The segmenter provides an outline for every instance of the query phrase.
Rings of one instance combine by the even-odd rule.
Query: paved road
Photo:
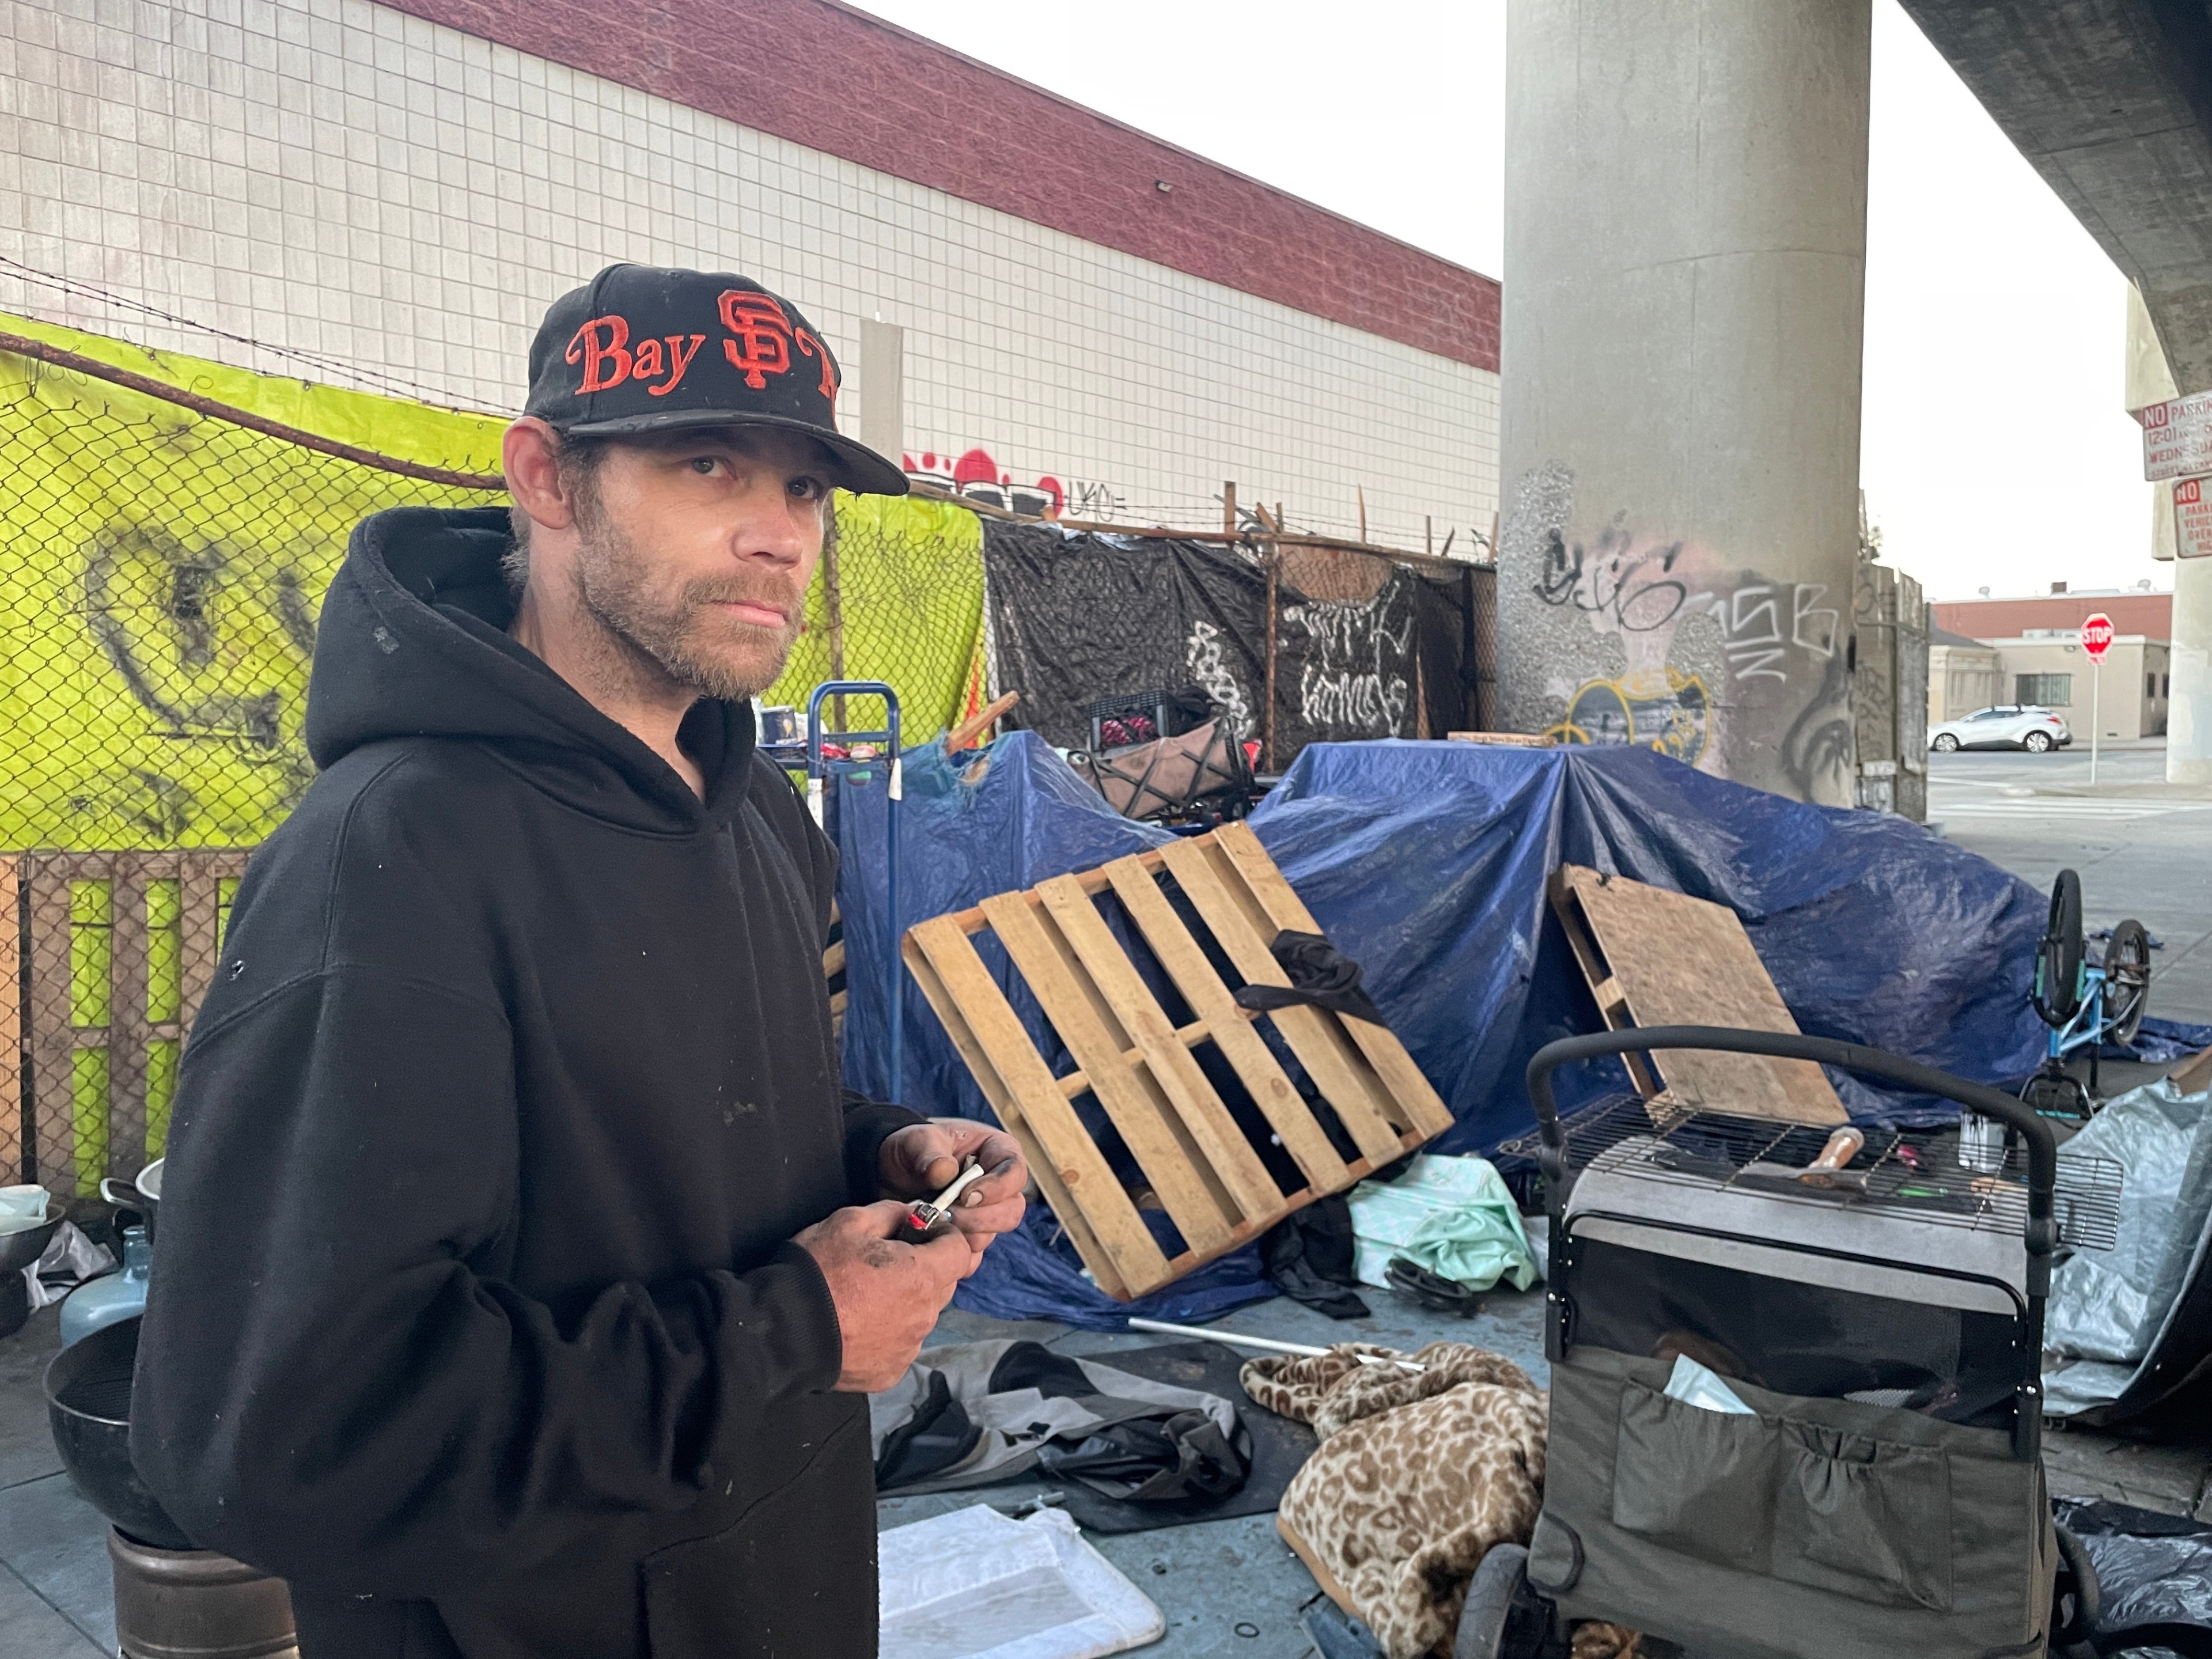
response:
[[[2172,1018],[2212,1023],[2212,789],[2166,785],[2162,743],[2109,750],[2100,757],[2098,784],[2089,784],[2089,757],[2084,748],[2038,756],[2013,751],[1970,751],[1930,756],[1929,821],[1953,842],[1983,854],[2046,892],[2059,869],[2072,866],[2082,877],[2087,925],[2092,932],[2131,915],[2142,921],[2163,947],[2154,951],[2150,1012]]]

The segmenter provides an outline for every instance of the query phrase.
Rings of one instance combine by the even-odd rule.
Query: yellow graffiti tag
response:
[[[1710,698],[1702,678],[1666,667],[1633,672],[1617,679],[1591,680],[1578,688],[1564,717],[1544,734],[1563,745],[1640,744],[1694,766],[1710,741]]]

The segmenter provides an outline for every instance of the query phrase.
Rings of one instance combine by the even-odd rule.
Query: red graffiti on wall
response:
[[[1067,507],[1069,491],[1056,477],[1044,474],[1032,484],[1017,484],[985,449],[974,447],[957,458],[926,451],[918,460],[910,453],[902,456],[902,468],[911,480],[988,505],[1046,518],[1059,518]]]

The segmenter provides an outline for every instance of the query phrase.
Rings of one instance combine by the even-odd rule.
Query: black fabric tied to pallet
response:
[[[1286,930],[1278,933],[1269,945],[1270,952],[1291,982],[1286,988],[1247,983],[1234,994],[1237,1005],[1247,1009],[1265,1012],[1297,1006],[1312,1006],[1378,1024],[1385,1024],[1382,1015],[1362,985],[1362,968],[1321,934]]]

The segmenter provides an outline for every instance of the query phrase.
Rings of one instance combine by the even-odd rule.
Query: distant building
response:
[[[2034,704],[2059,711],[2078,739],[2087,741],[2092,723],[2093,696],[2103,737],[2126,739],[2166,734],[2171,684],[2170,645],[2139,634],[2117,635],[2102,665],[2100,686],[2092,687],[2095,670],[2070,630],[2050,629],[2008,639],[1973,640],[1941,630],[1930,639],[1929,724],[1958,719],[1993,704]]]
[[[2137,634],[2152,640],[2166,641],[2172,638],[2172,594],[2135,590],[2080,590],[2028,597],[1936,602],[1931,605],[1935,628],[1974,641],[2031,636],[2054,629],[2073,636],[2087,617],[2100,612],[2110,617],[2118,635]]]
[[[839,422],[928,482],[989,504],[1053,514],[1216,528],[1224,479],[1246,507],[1285,505],[1292,524],[1469,553],[1498,510],[1498,283],[831,0],[726,0],[708,8],[460,0],[24,1],[10,8],[0,163],[0,309],[252,367],[502,412],[520,406],[526,350],[547,303],[616,259],[741,271],[801,304],[845,370]],[[1265,96],[1224,65],[1224,98]]]
[[[1929,678],[1929,722],[1930,726],[1996,704],[2003,700],[2002,671],[1997,651],[1977,640],[1944,629],[1938,624],[1930,634]]]

